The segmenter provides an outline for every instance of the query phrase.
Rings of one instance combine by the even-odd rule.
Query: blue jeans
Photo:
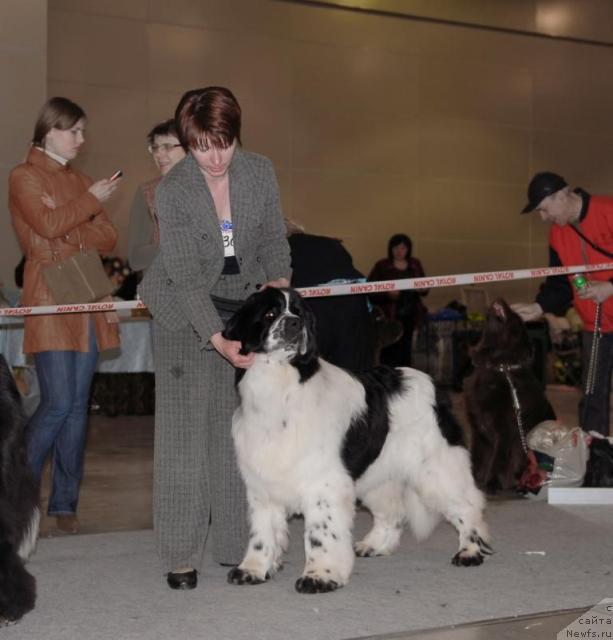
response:
[[[28,426],[28,462],[36,480],[40,482],[44,463],[49,453],[53,449],[51,469],[51,491],[48,507],[48,515],[72,514],[76,513],[83,467],[83,456],[85,447],[89,394],[98,354],[94,329],[90,323],[89,352],[65,351],[47,351],[36,353],[34,357],[40,390],[40,403]]]
[[[610,394],[613,365],[613,333],[602,333],[600,341],[593,394],[588,396],[584,395],[579,406],[579,421],[582,428],[586,431],[594,430],[605,436],[609,436]],[[585,388],[585,381],[588,372],[593,333],[589,332],[583,332],[582,339],[582,368],[583,388]]]

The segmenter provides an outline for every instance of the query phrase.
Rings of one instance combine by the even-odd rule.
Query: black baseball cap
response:
[[[541,202],[545,198],[553,194],[567,186],[567,182],[560,175],[550,172],[541,172],[534,175],[528,187],[528,203],[524,208],[521,213],[527,213],[533,211]]]

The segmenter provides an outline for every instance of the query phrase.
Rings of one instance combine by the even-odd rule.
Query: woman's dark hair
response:
[[[179,140],[185,149],[195,149],[206,150],[209,145],[224,149],[230,146],[235,139],[241,144],[240,134],[241,128],[241,107],[232,92],[226,88],[213,86],[189,91],[184,94],[177,107],[175,117]]]
[[[174,119],[172,118],[157,124],[151,129],[147,135],[147,139],[148,145],[153,145],[156,137],[159,136],[173,136],[179,138],[177,127]]]
[[[395,234],[389,239],[388,244],[388,257],[391,261],[393,258],[393,248],[403,243],[407,248],[407,258],[410,258],[412,255],[412,242],[409,236],[405,234]]]
[[[86,117],[84,110],[75,103],[68,99],[63,97],[53,97],[44,104],[40,112],[34,128],[34,134],[32,140],[33,145],[43,146],[45,138],[51,129],[68,130],[81,119]]]

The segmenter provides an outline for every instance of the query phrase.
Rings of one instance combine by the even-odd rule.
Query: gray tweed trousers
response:
[[[194,331],[189,327],[176,331],[170,331],[154,322],[153,339],[156,382],[153,515],[157,549],[166,572],[186,565],[201,571],[205,542],[212,543],[212,554],[216,563],[237,564],[242,560],[248,541],[247,506],[244,484],[238,470],[231,433],[231,419],[238,400],[234,384],[235,370],[217,351],[202,350]]]

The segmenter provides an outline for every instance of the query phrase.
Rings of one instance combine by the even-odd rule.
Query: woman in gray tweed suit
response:
[[[160,226],[160,250],[138,289],[154,320],[153,338],[156,378],[155,447],[154,464],[154,524],[157,545],[171,589],[195,588],[206,539],[210,540],[214,559],[221,564],[237,564],[242,557],[248,536],[245,490],[238,472],[231,435],[231,418],[236,405],[233,367],[248,368],[254,357],[239,354],[240,343],[225,340],[222,336],[223,322],[210,295],[240,301],[263,285],[288,286],[290,259],[274,170],[269,160],[240,148],[241,109],[232,92],[219,86],[187,92],[180,101],[175,116],[180,139],[189,154],[167,174],[157,189],[156,200]]]

